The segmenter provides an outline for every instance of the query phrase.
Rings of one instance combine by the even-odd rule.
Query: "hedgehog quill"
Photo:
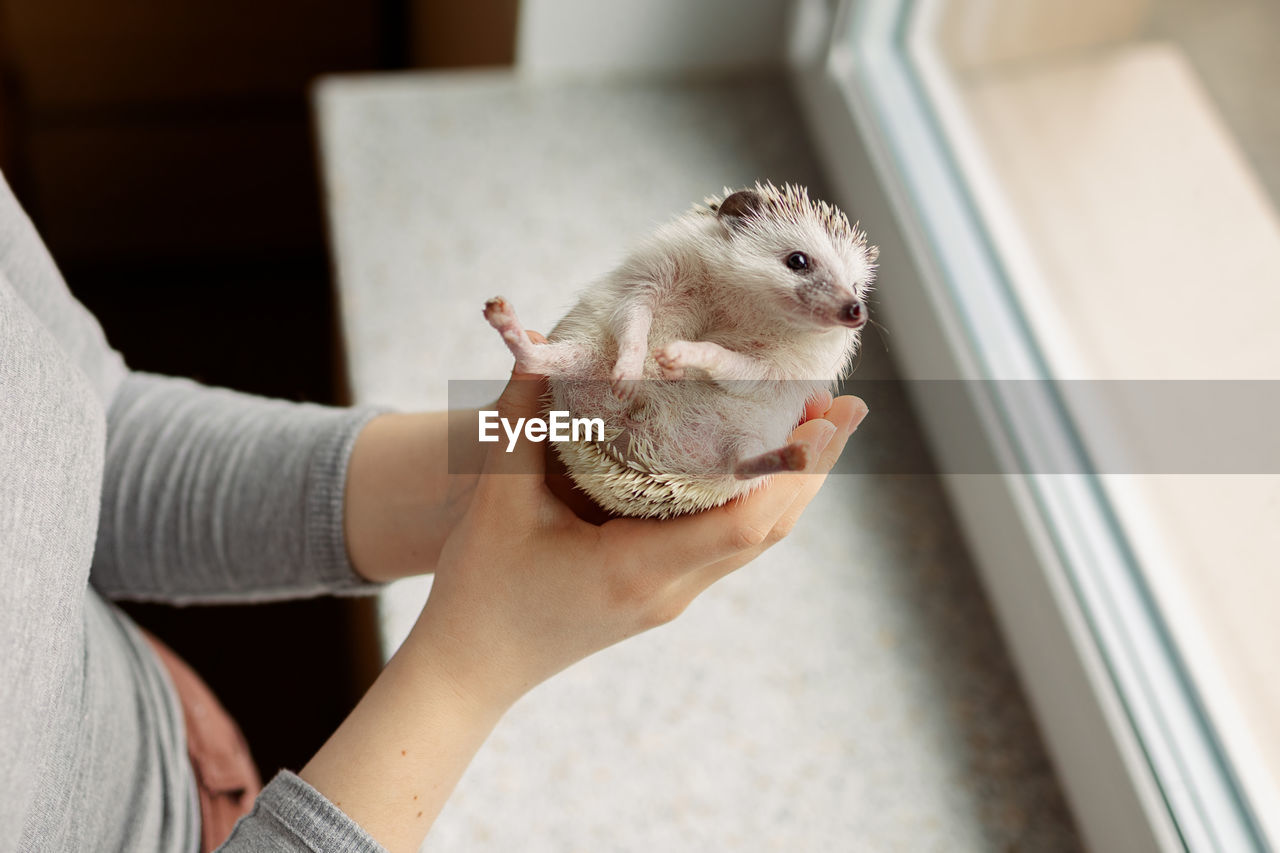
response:
[[[867,315],[866,298],[871,288],[878,251],[836,206],[810,199],[806,187],[765,183],[711,197],[661,227],[637,247],[618,268],[587,290],[541,345],[530,342],[511,305],[499,296],[486,302],[484,314],[515,356],[519,370],[548,376],[553,408],[604,420],[604,439],[553,445],[575,484],[607,511],[626,516],[669,517],[717,506],[755,489],[771,474],[805,468],[808,448],[785,438],[801,419],[807,399],[829,389],[848,373]]]

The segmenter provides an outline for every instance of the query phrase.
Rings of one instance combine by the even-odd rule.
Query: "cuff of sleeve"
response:
[[[345,539],[344,522],[345,487],[349,461],[357,437],[365,425],[375,417],[391,410],[379,408],[358,408],[344,412],[337,428],[328,433],[316,448],[314,461],[308,475],[307,498],[307,553],[326,591],[338,595],[357,595],[375,592],[382,588],[383,584],[370,581],[359,575],[350,561]]]
[[[298,841],[309,850],[327,853],[386,853],[385,849],[358,824],[313,787],[292,772],[282,769],[260,793],[250,814],[238,823],[227,843],[227,847],[233,847],[238,835],[247,839],[258,833],[254,823],[263,822],[275,824],[267,833],[278,838],[281,833]]]

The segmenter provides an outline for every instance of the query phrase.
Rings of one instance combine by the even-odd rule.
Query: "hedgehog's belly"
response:
[[[640,413],[632,413],[630,405],[617,399],[605,381],[552,378],[553,408],[570,411],[572,417],[601,417],[605,424],[604,442],[560,442],[554,446],[574,482],[602,507],[614,514],[645,517],[669,517],[715,507],[759,487],[765,480],[738,481],[731,472],[746,447],[755,452],[781,445],[799,417],[796,413],[764,412],[761,407],[727,395],[711,383],[654,381],[645,389],[646,405]]]

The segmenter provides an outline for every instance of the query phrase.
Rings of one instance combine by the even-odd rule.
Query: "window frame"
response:
[[[1081,828],[1092,848],[1102,850],[1267,850],[1267,841],[1186,672],[1098,478],[1092,475],[944,475],[944,481]],[[945,471],[962,449],[948,440],[957,417],[979,423],[993,458],[1010,460],[1010,470],[1038,470],[1037,459],[1080,459],[1078,470],[1090,470],[1045,358],[1018,307],[1007,273],[943,133],[919,66],[921,46],[911,32],[912,0],[798,0],[794,3],[789,54],[795,91],[839,202],[856,213],[882,247],[883,286],[877,296],[893,324],[898,362],[906,379],[1034,379],[1037,399],[1002,400],[1001,382],[966,382],[968,411],[941,410],[942,403],[913,393],[914,404]]]

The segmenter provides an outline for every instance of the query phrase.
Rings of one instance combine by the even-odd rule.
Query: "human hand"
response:
[[[546,483],[544,447],[522,441],[513,452],[489,451],[469,506],[443,545],[430,598],[402,651],[446,673],[459,692],[488,711],[500,713],[532,687],[576,661],[625,638],[671,620],[713,582],[746,563],[787,534],[816,493],[867,409],[858,398],[825,396],[809,401],[805,420],[790,437],[816,449],[806,471],[777,475],[751,496],[705,512],[669,520],[613,519],[599,526],[584,521],[553,495]],[[532,374],[515,374],[496,406],[504,418],[537,416],[545,380]]]
[[[389,440],[374,432],[364,455],[365,483],[356,491],[363,504],[353,516],[370,566],[411,566],[439,551],[432,593],[410,635],[351,714],[299,774],[355,820],[388,850],[409,853],[418,847],[477,750],[507,708],[534,685],[593,652],[675,617],[703,590],[786,535],[823,482],[867,408],[859,399],[819,397],[808,402],[804,421],[790,437],[819,448],[806,471],[776,475],[752,496],[709,511],[666,521],[615,519],[598,526],[580,518],[546,486],[542,445],[522,442],[512,454],[490,444],[482,474],[457,478],[439,465],[395,465],[396,448],[419,446],[424,459],[434,458],[443,434],[407,421],[388,421]],[[515,374],[496,407],[504,417],[536,416],[544,383],[539,377]],[[421,495],[423,471],[435,471],[430,482],[457,490],[458,498],[443,501]],[[401,532],[419,527],[429,517],[430,553]],[[407,511],[385,512],[399,504],[376,487],[399,483],[392,495],[408,495]],[[451,531],[438,549],[432,544],[444,529]],[[438,505],[433,515],[424,516],[421,507]]]

